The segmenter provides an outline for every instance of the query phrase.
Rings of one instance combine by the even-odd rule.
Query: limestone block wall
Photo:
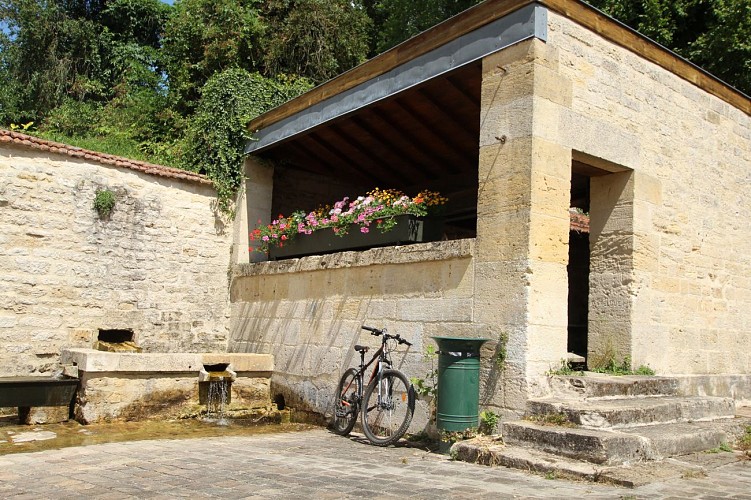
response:
[[[535,379],[557,366],[566,355],[567,329],[567,276],[571,158],[570,151],[542,137],[535,127],[539,102],[547,90],[536,75],[545,70],[537,54],[542,42],[534,40],[520,43],[483,59],[482,105],[480,137],[477,248],[476,314],[479,321],[492,326],[496,335],[507,336],[507,357],[502,382],[490,399],[497,405],[507,408],[523,408]]]
[[[231,289],[232,319],[229,352],[270,353],[274,355],[275,369],[272,379],[272,394],[283,394],[287,404],[299,409],[331,415],[331,398],[343,370],[360,362],[353,346],[358,343],[378,349],[381,340],[360,329],[362,325],[385,327],[392,333],[398,333],[414,344],[408,349],[402,346],[393,355],[394,364],[408,376],[424,378],[431,367],[424,359],[425,347],[432,342],[431,336],[483,336],[483,326],[475,322],[473,302],[475,274],[473,256],[474,240],[456,240],[353,252],[236,266]],[[428,417],[424,404],[414,417],[424,425]]]
[[[0,148],[0,376],[50,374],[58,369],[60,351],[67,347],[91,347],[101,329],[131,329],[144,352],[209,352],[226,350],[229,319],[228,268],[232,236],[215,217],[210,205],[216,196],[211,185],[157,175],[22,146],[3,144]],[[92,206],[97,189],[108,188],[116,194],[116,204],[109,220],[101,220]]]
[[[635,364],[647,363],[662,374],[751,373],[751,234],[748,221],[751,216],[751,198],[746,194],[751,181],[751,116],[660,67],[557,14],[550,11],[547,43],[540,59],[548,74],[536,73],[552,92],[538,101],[535,116],[536,135],[579,152],[625,167],[628,173],[593,178],[591,219],[593,235],[590,292],[590,343],[604,350],[608,344],[617,346],[621,355],[631,354]]]

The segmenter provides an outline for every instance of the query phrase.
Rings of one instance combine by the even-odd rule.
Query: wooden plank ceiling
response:
[[[260,156],[289,167],[327,176],[346,176],[358,184],[414,190],[427,187],[439,189],[446,184],[453,189],[476,186],[477,175],[480,104],[481,72],[479,63],[473,63],[404,91],[391,98],[379,102],[290,138],[263,151]]]

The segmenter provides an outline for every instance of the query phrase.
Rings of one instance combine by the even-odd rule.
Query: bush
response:
[[[78,137],[84,137],[90,135],[98,125],[101,111],[101,106],[96,103],[88,101],[80,101],[69,98],[65,98],[61,105],[53,109],[43,122],[40,128],[41,132],[50,131],[55,131],[67,136]]]

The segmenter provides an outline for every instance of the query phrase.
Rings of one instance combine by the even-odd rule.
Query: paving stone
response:
[[[585,498],[620,499],[624,497],[647,498],[696,498],[725,495],[736,498],[748,498],[751,490],[751,462],[725,462],[707,470],[707,477],[686,479],[674,478],[631,489],[621,487],[560,479],[553,480],[516,470],[451,461],[445,456],[403,447],[376,448],[352,439],[336,436],[322,429],[298,433],[148,442],[114,443],[79,448],[2,456],[2,498],[82,498],[92,499],[163,498],[253,498],[274,499],[303,498],[406,498],[496,498],[503,497],[544,498]],[[88,457],[89,463],[62,459],[74,455]],[[222,451],[207,454],[206,449]],[[110,463],[120,464],[111,469]]]

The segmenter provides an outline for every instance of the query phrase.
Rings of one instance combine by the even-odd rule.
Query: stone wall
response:
[[[538,136],[625,168],[631,172],[592,178],[592,271],[590,303],[590,339],[607,351],[608,344],[631,356],[635,364],[647,363],[661,374],[751,373],[751,235],[748,222],[751,215],[751,199],[746,192],[751,183],[751,116],[660,67],[557,14],[549,12],[549,42],[541,48],[540,61],[546,71],[539,73],[541,87],[550,89],[549,95],[538,101],[536,109]]]
[[[409,377],[425,378],[431,366],[424,358],[426,345],[433,343],[431,336],[483,336],[482,325],[475,324],[473,303],[474,285],[473,240],[457,240],[343,253],[237,266],[232,285],[232,322],[229,346],[231,352],[270,353],[274,354],[275,370],[272,379],[272,392],[282,394],[288,404],[299,409],[331,414],[331,398],[339,378],[345,369],[360,362],[353,347],[357,343],[378,348],[381,340],[360,329],[362,325],[384,327],[414,343],[409,349],[401,346],[393,356],[394,364]],[[427,418],[425,406],[416,414],[416,422],[424,424]]]
[[[101,329],[131,329],[136,341],[147,352],[209,352],[226,350],[229,319],[228,273],[232,236],[214,216],[211,205],[216,195],[210,183],[178,178],[182,174],[158,175],[52,152],[34,149],[30,146],[3,143],[0,147],[0,376],[54,373],[58,368],[60,351],[69,347],[91,347]],[[115,210],[107,220],[100,219],[93,207],[96,190],[105,188],[116,193]],[[162,172],[154,165],[142,169]]]

